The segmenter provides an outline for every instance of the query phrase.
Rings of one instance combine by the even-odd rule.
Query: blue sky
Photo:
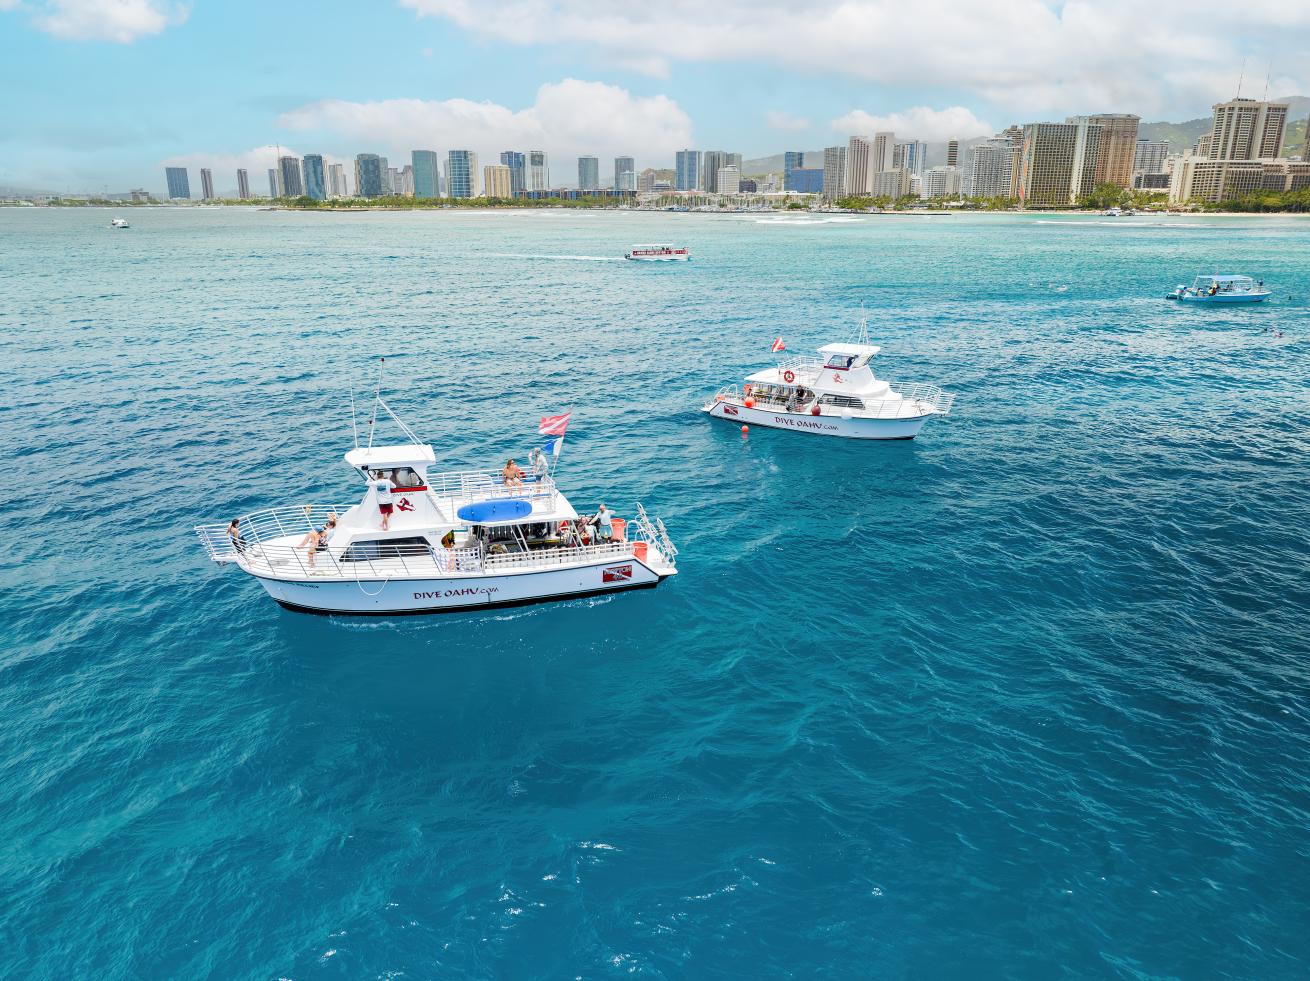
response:
[[[1240,30],[1219,2],[1158,0],[1145,24],[1139,6],[1120,0],[1086,3],[996,0],[984,6],[948,0],[811,0],[806,4],[776,0],[671,0],[639,10],[594,0],[376,0],[372,3],[261,4],[230,0],[0,0],[0,83],[10,95],[0,139],[0,186],[70,190],[162,189],[164,161],[214,166],[219,191],[235,185],[234,167],[249,166],[257,188],[271,159],[270,143],[345,159],[365,150],[399,156],[410,148],[548,149],[557,181],[571,179],[579,152],[599,155],[634,154],[640,166],[671,166],[673,150],[685,145],[741,151],[748,157],[842,142],[848,133],[890,128],[908,139],[974,138],[1009,124],[1095,111],[1134,111],[1149,119],[1194,117],[1233,92],[1245,59],[1248,94],[1259,95],[1272,64],[1271,95],[1310,91],[1310,7],[1255,0],[1244,7]]]

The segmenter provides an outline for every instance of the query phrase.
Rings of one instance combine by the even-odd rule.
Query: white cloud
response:
[[[281,126],[364,151],[406,155],[415,147],[472,149],[487,157],[506,149],[543,149],[564,159],[581,154],[630,154],[646,160],[667,158],[673,147],[690,145],[692,138],[691,120],[676,103],[664,96],[638,97],[621,88],[601,83],[567,79],[540,87],[532,106],[517,110],[493,103],[458,99],[440,100],[394,99],[371,102],[325,100],[294,109],[278,117]],[[558,182],[565,174],[551,175]]]
[[[772,129],[787,132],[799,132],[809,129],[811,124],[809,119],[797,116],[785,111],[772,110],[765,113],[765,123]]]
[[[19,6],[20,0],[0,0],[0,11],[14,10]]]
[[[855,110],[831,121],[831,129],[844,134],[870,134],[880,131],[891,131],[902,137],[930,142],[939,142],[953,139],[966,140],[993,135],[996,130],[991,124],[980,120],[968,109],[957,106],[939,110],[921,106],[876,117],[862,110]]]
[[[189,11],[185,6],[165,0],[43,0],[32,5],[32,22],[38,29],[67,40],[95,40],[129,43],[140,37],[161,33],[167,27],[185,21]],[[19,4],[10,1],[9,9],[16,9]],[[4,9],[5,0],[0,0],[0,9]]]
[[[1230,3],[1213,0],[1158,0],[1145,18],[1140,3],[1129,0],[1000,0],[985,4],[962,0],[814,0],[799,4],[792,0],[666,0],[659,4],[621,4],[608,0],[504,0],[492,4],[469,0],[399,0],[418,14],[448,20],[479,36],[521,45],[591,45],[611,63],[629,65],[653,73],[667,72],[672,62],[762,62],[802,71],[839,75],[895,87],[930,83],[942,90],[964,90],[1023,115],[1122,110],[1147,114],[1203,110],[1213,99],[1231,97],[1245,50],[1253,46],[1276,64],[1296,65],[1303,73],[1289,80],[1290,89],[1310,90],[1303,41],[1310,24],[1310,5],[1276,0],[1250,0],[1234,22]]]

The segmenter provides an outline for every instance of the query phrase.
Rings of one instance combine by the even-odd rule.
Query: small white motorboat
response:
[[[659,518],[650,518],[639,503],[628,520],[608,515],[599,523],[580,515],[554,483],[553,468],[509,480],[496,471],[430,472],[436,459],[432,445],[421,443],[378,396],[377,403],[399,425],[409,442],[388,446],[359,445],[345,454],[345,462],[365,484],[362,496],[355,504],[295,504],[243,514],[234,525],[208,524],[195,529],[208,556],[216,563],[234,565],[255,578],[272,598],[288,609],[335,614],[384,614],[425,613],[522,604],[653,586],[676,574],[676,550]],[[567,417],[554,430],[542,425],[542,434],[562,436]],[[599,531],[608,522],[610,535]]]
[[[690,257],[689,249],[685,247],[679,247],[669,244],[645,244],[632,246],[632,250],[624,254],[627,260],[641,261],[689,261]]]
[[[848,438],[881,440],[914,438],[929,418],[948,415],[955,397],[932,384],[898,385],[874,377],[870,364],[881,348],[868,343],[867,328],[863,320],[857,342],[828,344],[818,348],[819,357],[795,357],[749,376],[741,387],[733,386],[721,389],[702,409],[712,417],[743,424]],[[774,349],[781,349],[781,338]]]
[[[1192,286],[1179,285],[1164,298],[1188,303],[1226,304],[1262,302],[1270,296],[1272,291],[1266,288],[1263,282],[1244,275],[1212,275],[1196,277]]]
[[[126,229],[130,227],[129,222],[124,218],[116,217],[111,220],[110,225],[111,228],[120,229]]]

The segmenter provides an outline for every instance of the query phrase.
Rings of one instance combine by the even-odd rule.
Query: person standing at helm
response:
[[[392,495],[393,482],[381,471],[373,471],[373,478],[370,482],[375,494],[381,518],[381,530],[385,531],[389,530],[389,522],[394,509]]]

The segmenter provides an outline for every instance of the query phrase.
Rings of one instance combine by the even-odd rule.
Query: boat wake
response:
[[[490,257],[574,261],[613,262],[624,261],[622,256],[559,255],[541,254],[499,253],[491,253]]]

